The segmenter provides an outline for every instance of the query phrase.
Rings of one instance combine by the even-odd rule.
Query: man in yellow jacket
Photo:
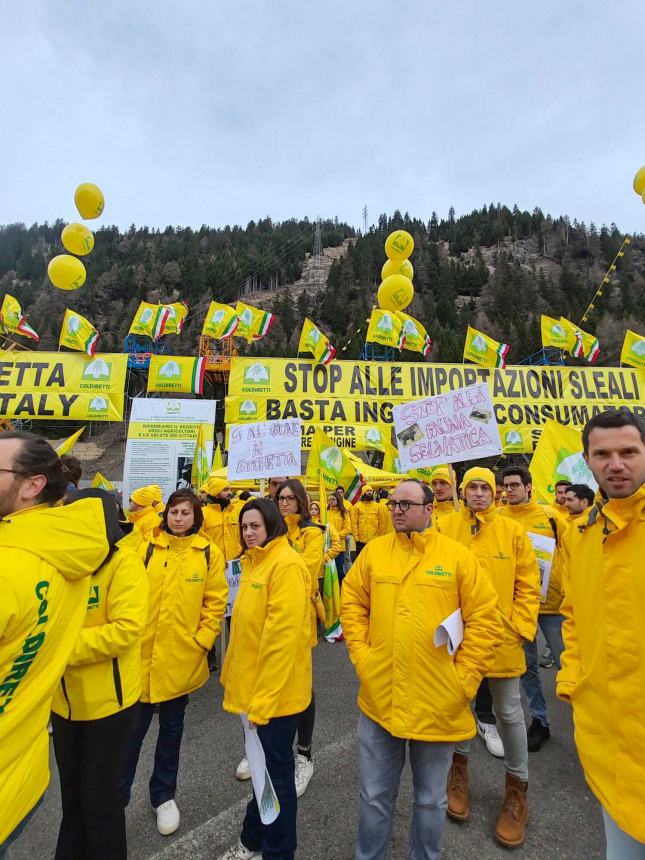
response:
[[[564,645],[562,668],[557,677],[557,696],[572,704],[576,745],[587,783],[602,805],[607,839],[607,859],[645,858],[645,636],[645,580],[642,557],[645,547],[645,421],[628,412],[620,410],[600,413],[585,426],[582,436],[584,456],[600,488],[601,496],[586,518],[576,520],[567,531],[563,548],[564,600],[562,605]]]
[[[456,508],[453,499],[453,485],[456,493],[456,485],[453,471],[450,466],[438,466],[433,470],[430,484],[434,496],[433,515],[433,526],[436,526],[437,521],[443,516],[453,513],[459,509],[459,504],[458,499]],[[453,480],[451,481],[451,472]]]
[[[455,742],[473,737],[476,728],[468,703],[494,659],[495,645],[503,635],[494,590],[471,552],[430,528],[433,496],[430,488],[413,478],[402,482],[393,490],[388,504],[394,532],[371,540],[345,578],[342,595],[341,621],[350,655],[360,681],[358,703],[361,713],[358,727],[360,775],[359,825],[355,858],[362,860],[385,857],[392,826],[395,801],[406,748],[409,744],[415,793],[410,858],[440,858],[445,821],[447,776]],[[440,624],[458,612],[463,620],[463,641],[454,648],[435,646],[435,635]]]
[[[210,475],[200,490],[206,497],[206,503],[203,508],[204,521],[202,530],[221,552],[227,562],[241,556],[241,550],[239,527],[239,513],[243,505],[231,502],[232,490],[225,479]]]
[[[387,508],[380,504],[374,497],[374,491],[371,485],[367,484],[363,486],[361,498],[350,511],[353,532],[356,543],[356,556],[358,556],[367,543],[375,538],[388,533],[391,529]]]
[[[510,466],[503,471],[504,489],[509,503],[499,512],[504,516],[523,526],[529,536],[538,535],[554,541],[552,561],[547,591],[540,603],[538,619],[539,626],[545,638],[556,666],[560,669],[560,657],[563,650],[562,631],[563,617],[560,612],[562,595],[561,559],[559,549],[568,525],[567,520],[552,506],[538,503],[532,496],[532,480],[530,472],[524,467]],[[538,646],[536,639],[524,642],[526,670],[521,680],[528,702],[532,721],[527,734],[529,752],[539,751],[543,743],[551,737],[546,701],[540,679]]]
[[[441,532],[470,548],[477,558],[498,595],[498,606],[504,630],[493,664],[486,672],[504,747],[506,771],[506,786],[505,797],[495,830],[496,839],[506,847],[518,847],[524,842],[528,811],[528,756],[526,728],[521,704],[519,679],[526,667],[522,641],[531,641],[535,637],[540,596],[539,570],[531,543],[522,526],[500,515],[495,505],[495,479],[492,470],[476,467],[468,470],[463,479],[465,505],[460,512],[441,518],[438,527]],[[467,760],[469,745],[457,744],[449,779],[448,798],[448,813],[453,819],[463,821],[469,816]]]
[[[150,541],[156,528],[160,528],[163,509],[163,498],[160,486],[156,485],[148,485],[136,489],[131,494],[129,504],[128,521],[134,524],[133,534],[139,537],[141,541]],[[132,541],[128,541],[128,546],[133,547]]]
[[[49,739],[47,731],[52,697],[85,619],[91,573],[98,568],[109,551],[106,511],[100,499],[86,499],[65,507],[57,506],[65,494],[66,478],[58,457],[47,441],[31,434],[10,431],[0,434],[0,750],[0,855],[17,836],[49,783]],[[109,538],[114,541],[118,535],[116,511],[112,511],[114,529]]]
[[[564,516],[566,516],[568,512],[566,504],[566,492],[572,482],[565,479],[557,481],[554,487],[555,498],[552,506]]]

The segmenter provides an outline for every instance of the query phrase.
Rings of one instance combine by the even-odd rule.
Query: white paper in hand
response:
[[[247,714],[241,714],[241,719],[243,724],[245,741],[245,753],[250,766],[252,782],[262,824],[268,825],[275,821],[280,811],[280,805],[267,770],[264,751],[256,730],[250,728]]]
[[[457,609],[446,618],[437,628],[434,635],[434,641],[435,647],[447,646],[448,653],[452,656],[459,647],[464,638],[464,624],[461,609]]]
[[[541,583],[541,603],[547,602],[546,601],[556,543],[555,539],[529,531],[527,534],[532,544],[536,557],[540,573]]]

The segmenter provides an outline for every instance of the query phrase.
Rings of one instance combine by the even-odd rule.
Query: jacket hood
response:
[[[200,491],[212,497],[215,497],[228,486],[228,482],[226,478],[221,478],[211,475],[208,478],[200,488]]]
[[[159,485],[148,485],[137,489],[132,492],[130,498],[137,504],[145,507],[150,506],[156,503],[156,506],[161,505],[163,501],[162,491]]]
[[[106,513],[102,498],[83,498],[68,505],[52,507],[40,505],[17,512],[0,521],[0,548],[13,548],[32,553],[54,567],[68,580],[78,580],[95,571],[103,561],[108,553],[109,547],[121,537],[114,503],[110,502],[113,524],[109,529],[106,520]]]

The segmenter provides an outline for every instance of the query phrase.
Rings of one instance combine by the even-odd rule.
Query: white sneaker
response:
[[[180,821],[180,814],[177,806],[174,800],[169,800],[154,809],[157,819],[157,829],[161,835],[169,835],[173,833],[178,829]]]
[[[238,765],[236,771],[236,778],[241,781],[247,780],[251,778],[251,772],[249,763],[247,759],[243,758]]]
[[[261,860],[262,857],[261,852],[255,852],[248,849],[239,841],[238,841],[237,845],[229,849],[222,855],[217,860]]]
[[[488,752],[495,757],[504,758],[504,750],[503,743],[497,731],[496,725],[483,723],[477,720],[477,727],[478,733],[485,742]]]
[[[311,760],[302,755],[298,754],[296,758],[295,773],[296,794],[299,799],[305,792],[313,775],[313,764]]]

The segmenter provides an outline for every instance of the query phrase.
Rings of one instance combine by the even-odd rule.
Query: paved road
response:
[[[521,860],[551,860],[555,858],[601,859],[605,854],[602,822],[597,803],[584,783],[573,743],[569,708],[554,698],[555,669],[543,670],[552,721],[552,738],[540,753],[530,754],[530,823],[525,847],[512,853],[495,845],[492,835],[503,788],[503,764],[489,755],[480,740],[474,741],[470,767],[473,811],[470,821],[462,825],[447,823],[444,857],[448,860],[510,858]],[[152,729],[145,743],[128,813],[130,860],[213,860],[237,839],[249,791],[249,783],[239,783],[233,776],[242,751],[242,735],[239,721],[221,710],[222,691],[217,679],[212,676],[207,685],[192,697],[186,718],[177,800],[183,818],[180,830],[170,838],[158,835],[146,792],[155,735]],[[356,680],[344,646],[321,643],[315,651],[315,674],[318,703],[314,753],[315,775],[299,806],[298,857],[307,860],[352,860],[356,828],[358,783],[356,732]],[[60,800],[56,770],[43,804],[10,855],[11,860],[44,860],[53,856],[60,815]],[[411,810],[411,777],[406,766],[401,786],[390,856],[391,860],[405,859]]]

